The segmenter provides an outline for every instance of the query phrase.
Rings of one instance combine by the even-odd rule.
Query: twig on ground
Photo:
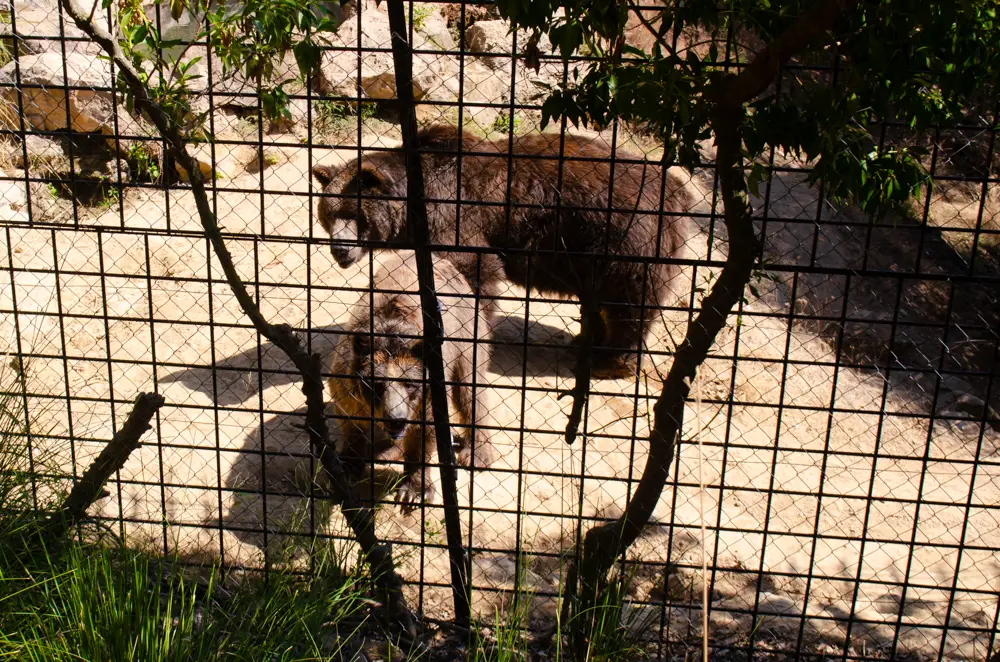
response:
[[[104,486],[111,476],[122,468],[132,452],[139,448],[142,435],[151,428],[151,420],[164,403],[164,399],[158,394],[141,393],[136,399],[133,408],[123,426],[112,438],[68,494],[61,507],[53,516],[49,528],[45,533],[52,539],[59,539],[72,527],[79,523],[84,517],[88,508],[102,496]]]

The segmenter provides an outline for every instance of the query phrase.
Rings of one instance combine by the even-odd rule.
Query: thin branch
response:
[[[815,38],[832,29],[841,15],[845,12],[861,4],[860,0],[833,0],[817,3],[812,9],[795,20],[780,36],[758,53],[738,75],[726,77],[716,97],[717,103],[738,106],[750,101],[767,89],[774,80],[780,69],[791,57],[800,52]]]
[[[142,435],[151,428],[151,419],[165,402],[161,395],[142,393],[136,399],[131,412],[120,430],[116,433],[82,476],[67,496],[61,508],[54,514],[49,528],[46,534],[53,539],[59,539],[72,527],[79,523],[84,517],[88,508],[100,498],[102,489],[111,476],[122,468],[132,452],[139,448]]]
[[[440,306],[436,295],[426,207],[422,166],[419,149],[412,77],[412,50],[408,41],[403,0],[389,0],[388,5],[397,96],[400,114],[407,181],[407,221],[415,251],[423,322],[424,352],[423,357],[430,389],[434,430],[440,469],[447,541],[449,553],[456,625],[469,627],[471,614],[467,578],[467,563],[463,544],[457,493],[457,478],[456,463],[449,421],[449,409],[442,352],[444,334]]]
[[[286,324],[272,325],[265,319],[240,278],[212,210],[203,175],[197,162],[189,153],[177,120],[152,98],[148,89],[118,43],[107,30],[89,20],[86,10],[75,0],[61,0],[63,8],[85,34],[100,46],[114,63],[133,96],[135,108],[149,118],[164,139],[166,150],[181,167],[189,173],[190,184],[201,224],[237,301],[258,332],[277,346],[287,355],[303,378],[303,392],[307,402],[306,423],[313,451],[319,458],[328,478],[327,485],[332,497],[341,504],[342,511],[353,531],[387,603],[388,611],[409,632],[415,631],[415,620],[401,593],[402,580],[395,570],[390,548],[380,542],[375,531],[374,513],[362,505],[331,442],[326,422],[320,355],[306,351],[292,328]]]
[[[586,535],[580,573],[583,580],[584,609],[598,594],[613,563],[637,538],[651,517],[662,493],[675,452],[677,439],[683,427],[684,406],[697,373],[718,333],[725,328],[729,314],[738,303],[755,267],[759,244],[751,219],[743,170],[741,125],[745,116],[744,104],[766,89],[786,61],[806,46],[814,37],[831,29],[846,7],[856,5],[856,1],[835,0],[821,3],[797,20],[771,44],[762,50],[740,74],[720,79],[708,95],[715,107],[711,121],[717,148],[716,167],[724,208],[723,218],[729,236],[729,252],[720,276],[703,302],[701,311],[689,326],[685,337],[678,349],[654,408],[654,420],[647,463],[633,498],[618,521],[592,528]],[[574,581],[578,573],[571,567],[571,575]]]
[[[665,37],[665,31],[661,18],[661,29],[655,28],[652,24],[643,14],[644,10],[637,8],[633,2],[628,3],[629,8],[641,23],[656,40],[665,51],[673,58],[679,58],[672,45]]]
[[[574,368],[574,388],[559,396],[569,395],[572,399],[572,405],[565,432],[565,441],[570,445],[575,442],[582,421],[584,409],[589,397],[592,373],[593,333],[594,321],[601,323],[599,307],[593,304],[593,296],[580,297],[581,308],[580,333],[578,339],[577,356]]]

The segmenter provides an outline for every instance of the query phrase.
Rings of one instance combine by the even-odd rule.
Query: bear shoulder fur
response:
[[[612,148],[602,139],[534,133],[514,138],[511,151],[506,140],[495,142],[446,125],[434,125],[419,132],[430,237],[434,244],[489,249],[482,251],[443,252],[483,297],[491,321],[503,278],[538,291],[587,299],[602,313],[594,319],[595,371],[600,375],[603,365],[612,377],[633,374],[636,354],[651,323],[657,318],[679,269],[678,263],[689,235],[687,218],[696,203],[690,189],[676,171]],[[319,166],[312,171],[326,193],[318,206],[319,221],[331,237],[331,250],[341,267],[357,262],[374,244],[410,240],[406,219],[406,175],[401,151],[375,151],[338,169]]]

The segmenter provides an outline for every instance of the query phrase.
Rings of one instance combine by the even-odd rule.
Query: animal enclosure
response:
[[[753,205],[764,267],[698,373],[667,487],[649,525],[618,566],[628,588],[628,623],[657,659],[680,659],[700,646],[703,582],[710,584],[709,638],[714,654],[849,659],[988,659],[995,651],[1000,604],[1000,394],[994,384],[1000,311],[1000,208],[995,101],[989,100],[959,127],[923,135],[893,124],[869,128],[880,144],[924,144],[933,185],[904,214],[875,218],[829,201],[810,164],[774,152]],[[156,130],[126,110],[112,66],[51,0],[13,2],[2,31],[0,176],[0,325],[3,389],[19,394],[36,469],[75,481],[120,425],[137,393],[155,391],[167,399],[151,431],[91,512],[131,545],[238,570],[270,570],[317,536],[340,540],[351,563],[357,548],[340,512],[314,483],[320,468],[302,428],[305,403],[296,369],[242,315],[202,229],[186,173],[166,157]],[[564,62],[543,39],[538,70],[523,62],[526,34],[510,32],[491,4],[413,2],[407,6],[420,125],[452,125],[498,149],[485,169],[507,187],[430,202],[462,222],[493,210],[507,220],[540,201],[572,171],[593,189],[591,215],[636,215],[644,188],[617,209],[608,183],[655,170],[655,207],[639,210],[666,223],[687,223],[683,248],[671,256],[595,252],[621,272],[670,263],[676,272],[653,310],[638,348],[642,365],[626,376],[593,378],[577,443],[564,440],[581,315],[579,302],[531,282],[553,256],[473,244],[460,251],[477,274],[487,264],[524,260],[526,274],[486,291],[465,283],[439,292],[441,306],[473,307],[460,341],[470,348],[464,386],[488,394],[489,419],[452,417],[456,435],[486,434],[496,452],[492,464],[458,469],[458,494],[475,616],[503,614],[516,592],[531,596],[528,628],[543,629],[555,618],[567,567],[588,528],[621,515],[645,466],[653,405],[677,344],[728,254],[709,143],[695,173],[658,167],[663,148],[640,127],[617,123],[600,132],[540,121],[546,90],[588,65],[587,56]],[[189,146],[208,181],[212,206],[241,276],[270,322],[290,324],[326,361],[326,378],[373,300],[370,282],[398,245],[382,241],[346,266],[339,265],[320,219],[323,200],[383,200],[359,188],[336,198],[314,177],[317,167],[337,170],[357,158],[403,159],[386,7],[361,1],[343,9],[314,81],[300,82],[291,53],[274,73],[290,95],[287,115],[270,120],[258,86],[194,44],[183,55],[195,61],[193,112],[202,114],[210,139]],[[441,496],[404,513],[394,499],[401,462],[385,457],[359,487],[377,510],[377,534],[391,543],[410,605],[432,620],[454,616]],[[510,183],[525,164],[510,147],[540,133],[549,144],[546,159],[556,176],[532,180],[537,191],[512,196]],[[194,40],[205,18],[151,8],[150,15],[170,39]],[[488,144],[460,142],[445,154],[458,162],[438,188],[466,191],[463,171]],[[665,208],[661,185],[689,204]],[[489,325],[475,322],[484,303],[496,309]],[[332,429],[346,411],[328,402]],[[644,29],[638,24],[628,37],[644,49]]]

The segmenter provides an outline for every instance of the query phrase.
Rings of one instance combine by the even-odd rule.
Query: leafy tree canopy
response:
[[[543,108],[543,123],[557,117],[581,124],[606,125],[616,119],[646,124],[665,143],[665,160],[692,168],[702,161],[698,143],[709,137],[713,100],[710,91],[725,73],[733,73],[817,6],[839,4],[842,13],[833,32],[823,32],[792,58],[781,79],[780,94],[774,85],[748,103],[741,128],[744,157],[753,160],[773,148],[814,162],[813,181],[821,178],[831,199],[857,203],[870,212],[907,201],[928,179],[920,161],[924,151],[917,146],[881,146],[868,129],[884,121],[918,129],[958,122],[969,105],[994,89],[1000,62],[999,2],[995,0],[884,0],[876,2],[844,2],[817,0],[680,0],[663,5],[644,4],[640,13],[632,3],[598,0],[496,0],[501,13],[516,26],[533,31],[528,51],[545,33],[564,58],[586,52],[593,57],[593,66],[552,91]],[[636,19],[657,38],[653,48],[645,52],[625,43],[626,27],[634,27]],[[753,189],[766,174],[759,164],[751,169],[748,183]]]

